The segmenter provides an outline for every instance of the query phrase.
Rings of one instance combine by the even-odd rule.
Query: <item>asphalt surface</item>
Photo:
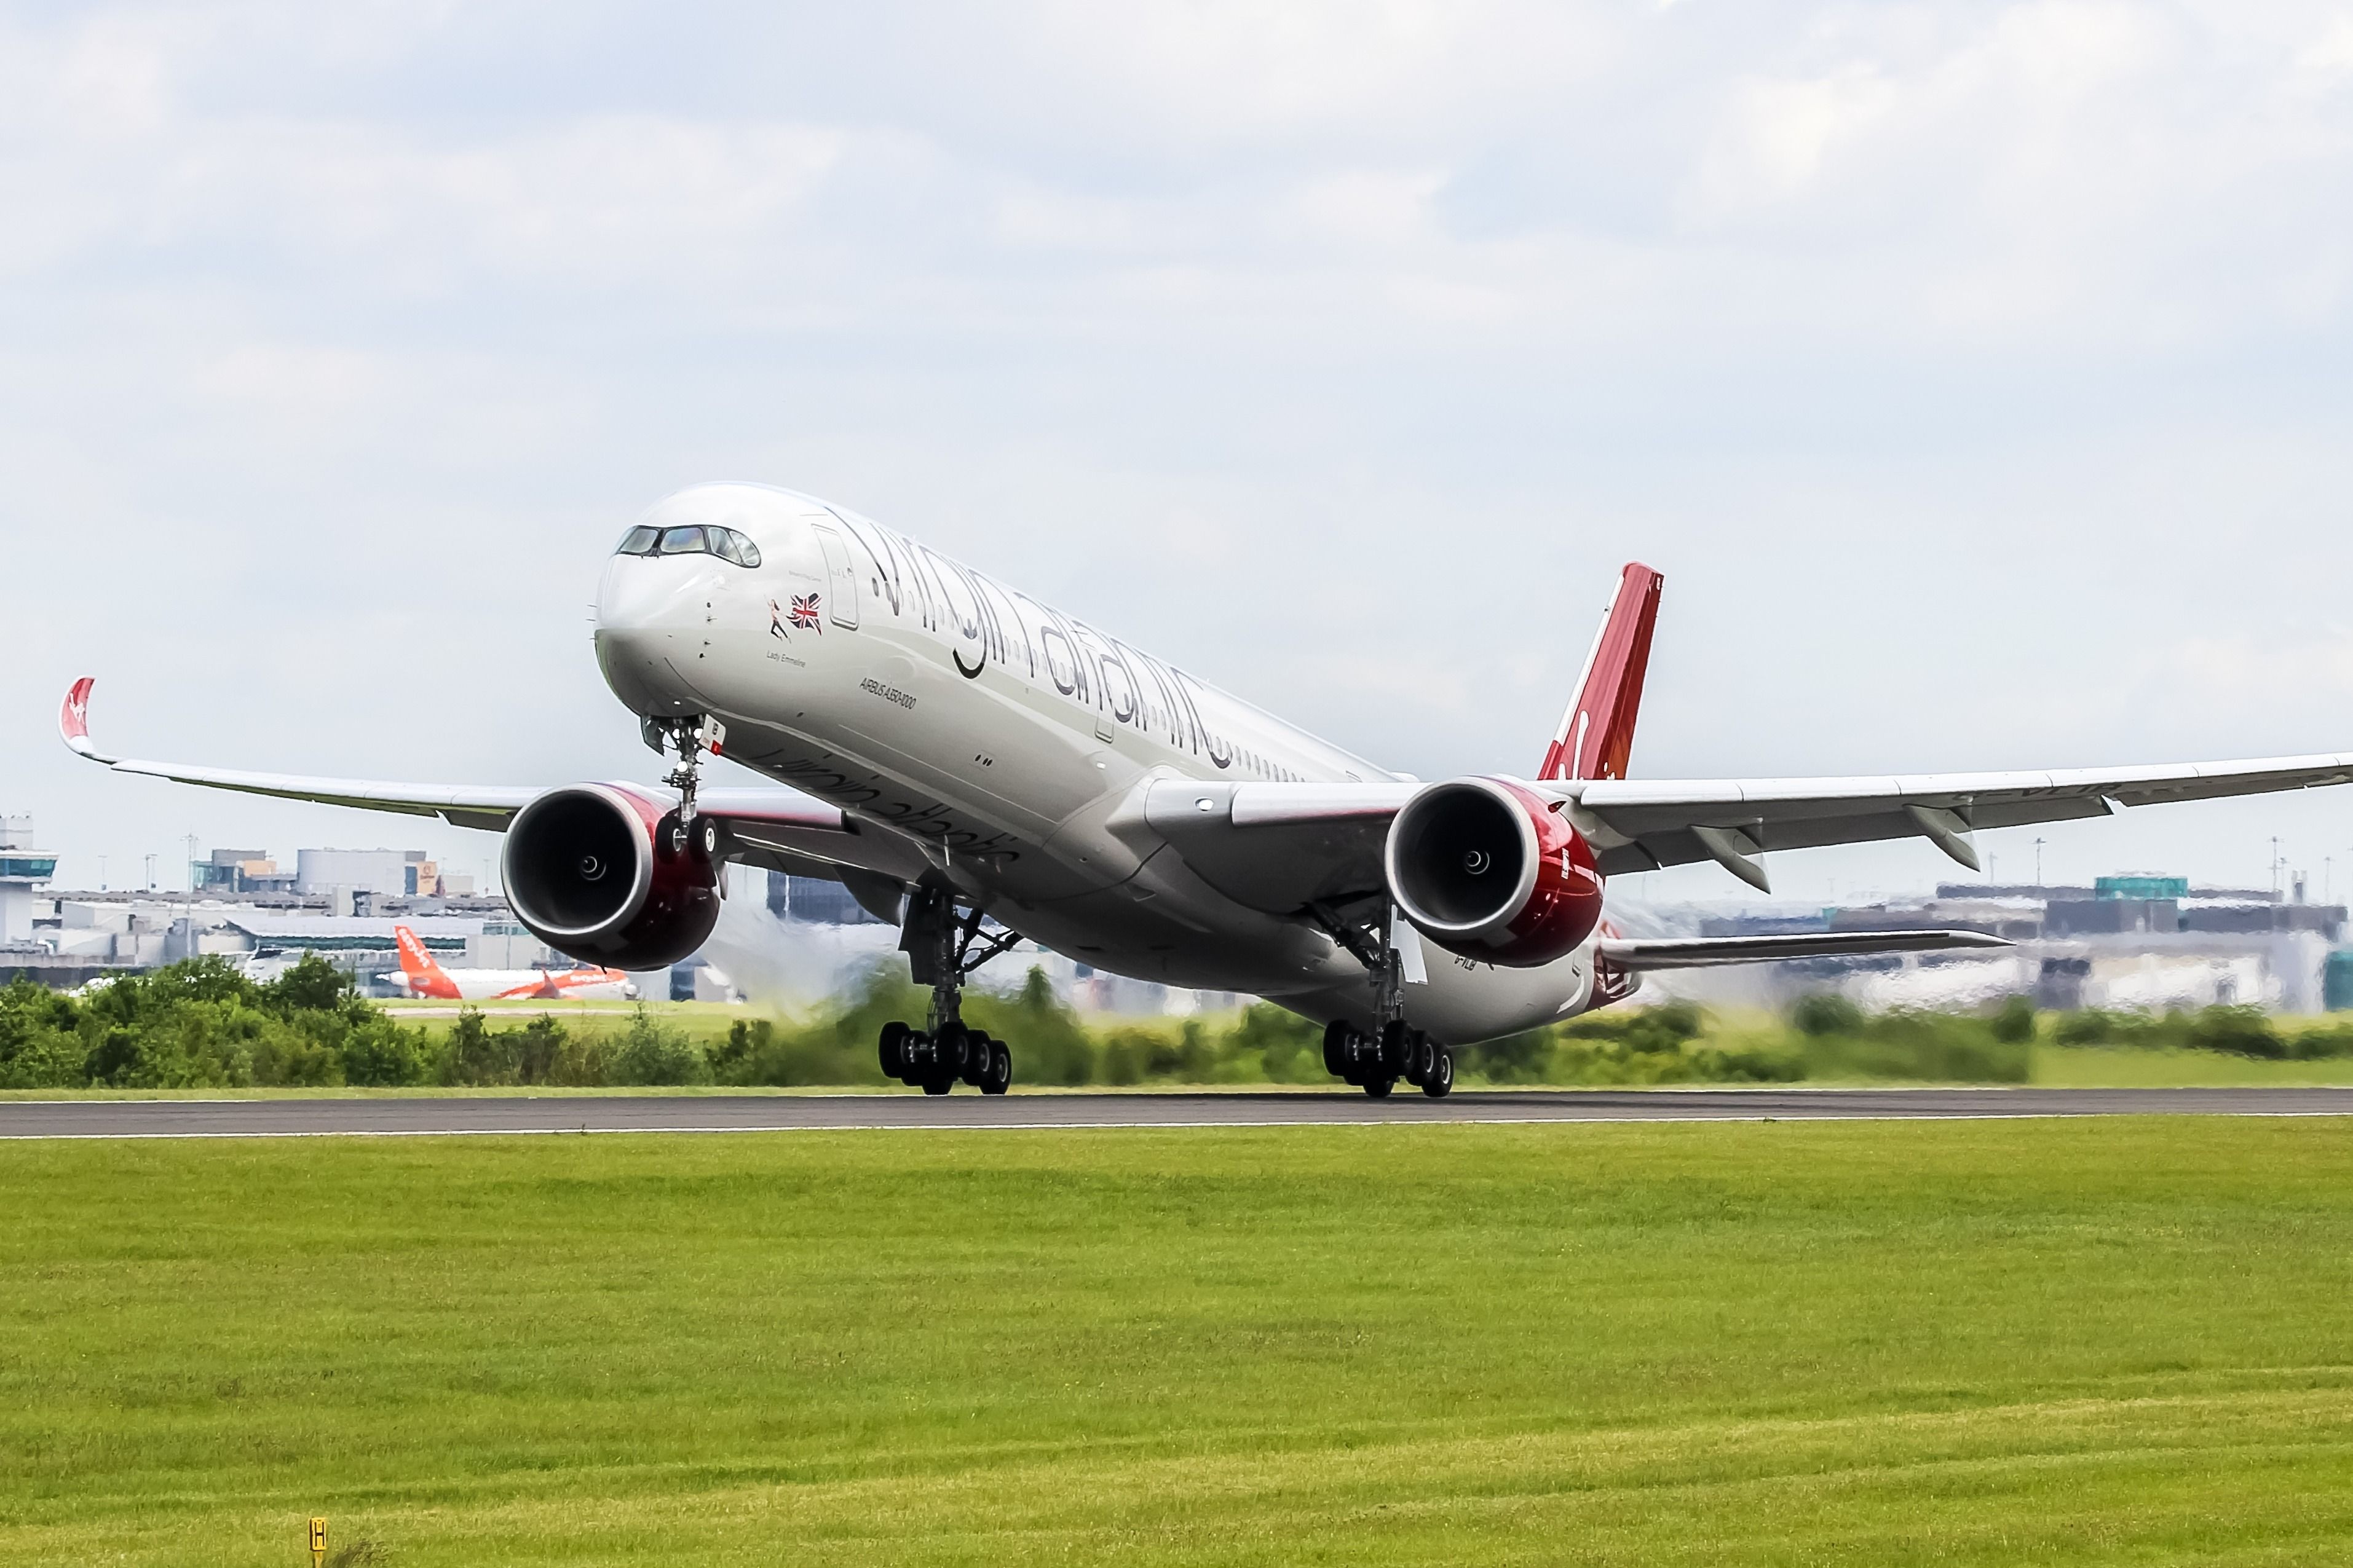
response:
[[[1356,1092],[976,1095],[857,1094],[779,1096],[475,1097],[236,1100],[165,1100],[0,1102],[0,1139],[499,1134],[578,1132],[738,1132],[871,1129],[1019,1129],[1476,1122],[2005,1118],[2155,1114],[2307,1116],[2353,1115],[2353,1087],[2277,1089],[1953,1089],[1461,1092],[1437,1101],[1405,1089],[1380,1102]]]

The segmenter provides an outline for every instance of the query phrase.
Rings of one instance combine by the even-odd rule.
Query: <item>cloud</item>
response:
[[[9,624],[0,707],[35,743],[2,788],[90,844],[206,823],[262,841],[343,830],[267,805],[97,790],[39,738],[62,680],[103,663],[109,719],[146,750],[269,765],[522,779],[636,769],[643,758],[583,652],[581,610],[600,554],[624,521],[667,488],[715,474],[771,479],[836,496],[1415,772],[1522,765],[1554,718],[1618,563],[1637,555],[1666,569],[1671,590],[1639,763],[1682,774],[2079,762],[2329,743],[2331,585],[2351,569],[2344,442],[2353,176],[2353,22],[2339,5],[1807,0],[1753,7],[1488,4],[650,7],[511,4],[96,5],[0,21],[1,517],[18,572],[51,586]],[[2215,645],[2179,669],[2138,661],[2194,637]],[[393,670],[436,700],[386,704]]]

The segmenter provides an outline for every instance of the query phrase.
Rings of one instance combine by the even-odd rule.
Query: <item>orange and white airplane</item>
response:
[[[401,980],[411,996],[451,1000],[509,999],[634,999],[638,992],[624,970],[584,965],[565,971],[547,970],[443,969],[410,927],[402,924],[394,928],[401,963]]]

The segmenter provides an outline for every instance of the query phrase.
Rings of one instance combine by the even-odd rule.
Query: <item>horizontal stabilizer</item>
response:
[[[1737,937],[1603,940],[1599,948],[1599,957],[1626,971],[1646,971],[1885,952],[2009,948],[2014,944],[2002,938],[1968,929],[1840,931]]]

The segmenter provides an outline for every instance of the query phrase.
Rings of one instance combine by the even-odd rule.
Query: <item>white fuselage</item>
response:
[[[607,682],[640,715],[708,714],[726,724],[725,757],[844,809],[900,840],[907,879],[929,869],[947,877],[1008,926],[1079,961],[1141,979],[1262,994],[1316,1019],[1373,1017],[1365,969],[1312,921],[1250,910],[1209,888],[1138,827],[1134,801],[1151,780],[1391,781],[1396,775],[856,514],[789,491],[733,484],[698,486],[664,500],[644,521],[648,526],[723,525],[757,544],[756,568],[706,554],[613,557],[598,592],[596,647]],[[1591,943],[1548,966],[1514,969],[1455,958],[1424,942],[1422,981],[1405,986],[1408,1020],[1450,1044],[1495,1037],[1581,1011],[1593,994]]]
[[[617,973],[597,971],[575,979],[569,971],[444,968],[437,976],[455,990],[457,1000],[477,1000],[558,996],[574,1000],[619,1000],[634,997],[637,987]],[[426,997],[445,996],[434,982],[393,971],[384,979],[400,984],[412,995]]]

